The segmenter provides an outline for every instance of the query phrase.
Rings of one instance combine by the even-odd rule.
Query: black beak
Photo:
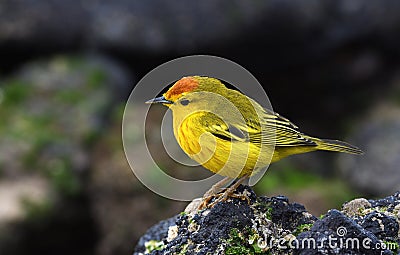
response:
[[[164,96],[160,96],[162,97],[159,97],[149,100],[144,103],[148,104],[152,104],[159,103],[167,104],[171,104],[174,102],[167,100],[166,100]]]

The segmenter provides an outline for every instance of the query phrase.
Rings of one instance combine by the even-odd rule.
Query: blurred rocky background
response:
[[[320,137],[335,138],[354,143],[365,151],[365,155],[358,157],[320,152],[296,156],[273,165],[255,188],[258,194],[270,196],[284,194],[292,201],[301,203],[316,216],[359,196],[371,198],[389,195],[400,189],[400,50],[400,2],[387,0],[377,1],[316,0],[292,1],[281,0],[259,1],[169,1],[87,0],[73,1],[51,0],[2,0],[0,5],[0,254],[131,254],[138,238],[153,224],[182,211],[186,203],[167,200],[146,189],[134,176],[125,159],[121,138],[121,124],[125,101],[137,81],[152,69],[168,60],[191,54],[207,54],[228,58],[248,69],[266,89],[275,110],[300,126],[303,131]],[[206,172],[187,169],[185,175],[202,176]],[[165,158],[165,164],[173,171],[179,167]]]

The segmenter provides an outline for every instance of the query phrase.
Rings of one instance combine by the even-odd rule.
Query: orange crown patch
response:
[[[198,86],[199,84],[197,80],[195,78],[191,77],[183,77],[183,78],[179,80],[165,93],[165,96],[167,99],[171,99],[179,97],[182,93],[194,91]]]

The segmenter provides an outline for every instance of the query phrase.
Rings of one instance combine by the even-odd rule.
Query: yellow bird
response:
[[[341,141],[316,138],[303,134],[292,122],[276,113],[262,107],[259,103],[236,90],[229,89],[219,80],[215,78],[199,76],[190,76],[178,80],[163,96],[149,100],[145,103],[161,103],[168,107],[172,110],[174,135],[180,146],[186,154],[209,170],[220,175],[227,177],[217,184],[205,194],[204,198],[206,202],[216,195],[216,191],[232,178],[241,178],[218,199],[214,203],[223,200],[232,195],[234,191],[244,179],[256,173],[260,169],[287,156],[319,150],[342,152],[354,154],[362,154],[361,150],[356,147]]]

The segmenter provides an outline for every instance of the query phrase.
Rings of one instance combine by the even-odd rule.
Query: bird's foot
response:
[[[207,208],[208,208],[208,203],[214,198],[219,196],[220,192],[226,191],[226,188],[223,187],[230,179],[228,176],[212,186],[203,196],[202,201],[199,206],[198,209],[201,210]]]
[[[236,198],[244,200],[247,200],[248,203],[250,203],[250,199],[245,192],[242,194],[235,194],[236,189],[240,186],[240,184],[248,177],[243,177],[238,180],[238,181],[228,188],[221,188],[220,182],[221,183],[225,184],[227,182],[226,178],[219,182],[204,194],[202,202],[199,206],[199,210],[205,209],[207,208],[211,208],[220,202],[224,202],[228,200],[230,198]],[[213,199],[215,200],[211,202],[212,203],[208,203]]]

